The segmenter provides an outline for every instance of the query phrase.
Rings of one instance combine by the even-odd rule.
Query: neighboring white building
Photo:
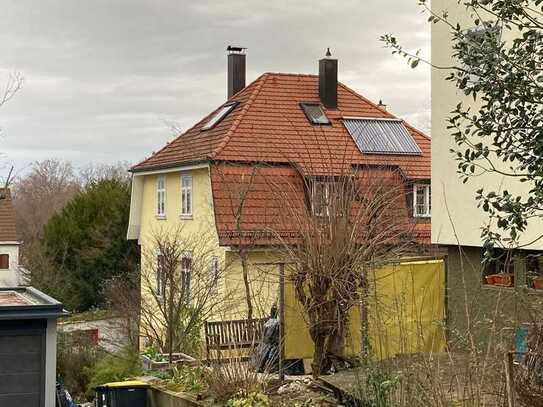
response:
[[[0,188],[0,287],[14,287],[23,284],[23,280],[20,272],[19,259],[19,249],[20,243],[17,237],[15,211],[9,189]]]
[[[484,249],[480,230],[489,223],[489,217],[478,204],[476,191],[484,186],[486,191],[502,191],[506,189],[515,195],[528,194],[528,183],[520,183],[516,177],[505,177],[496,173],[487,173],[474,177],[464,184],[457,173],[458,164],[450,150],[457,147],[447,119],[459,101],[477,111],[478,103],[467,97],[446,79],[450,72],[433,68],[431,80],[432,120],[431,173],[432,243],[448,250],[446,261],[447,323],[450,331],[448,337],[451,344],[462,343],[468,336],[477,340],[485,340],[493,337],[486,328],[492,326],[493,332],[499,332],[501,340],[505,340],[506,332],[515,332],[520,323],[537,321],[540,317],[541,301],[543,294],[543,240],[538,238],[543,228],[539,222],[531,221],[526,233],[522,235],[521,243],[534,242],[514,252],[514,260],[510,259],[508,251],[496,248],[491,252],[492,258],[483,262]],[[474,15],[462,4],[449,0],[433,0],[431,5],[435,15],[446,14],[453,27],[457,23],[468,32],[477,32],[478,28],[475,20],[485,19],[489,22],[495,21],[492,15]],[[450,27],[444,23],[432,24],[432,63],[437,66],[453,66],[459,62],[453,57],[453,38]],[[500,38],[501,41],[509,41],[516,34],[505,29]]]

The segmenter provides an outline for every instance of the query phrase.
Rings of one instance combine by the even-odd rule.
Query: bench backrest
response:
[[[250,320],[245,319],[241,320],[237,320],[215,321],[211,322],[207,321],[204,323],[205,329],[206,345],[208,349],[231,349],[252,347],[257,345],[262,337],[263,330],[263,326],[267,319],[256,319]]]

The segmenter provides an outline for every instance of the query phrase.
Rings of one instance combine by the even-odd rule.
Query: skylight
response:
[[[362,153],[386,154],[419,155],[423,153],[401,120],[395,119],[365,118],[344,118],[344,125]]]
[[[208,130],[214,127],[230,113],[234,108],[237,104],[237,102],[233,102],[225,105],[217,111],[201,129],[202,130]]]
[[[325,114],[323,109],[321,105],[316,103],[300,103],[301,106],[305,114],[309,121],[313,124],[330,124],[329,120]]]

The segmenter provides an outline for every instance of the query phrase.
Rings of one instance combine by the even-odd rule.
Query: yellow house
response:
[[[216,319],[239,319],[247,317],[246,282],[250,285],[254,308],[253,317],[267,316],[271,305],[277,301],[277,266],[272,264],[278,257],[276,234],[289,238],[289,230],[282,230],[278,218],[285,206],[271,191],[265,180],[272,178],[279,184],[299,175],[299,168],[321,192],[305,191],[304,196],[311,201],[318,198],[314,194],[325,194],[326,187],[319,179],[319,168],[348,157],[347,165],[376,166],[400,170],[405,188],[405,209],[421,243],[428,244],[430,228],[430,138],[341,83],[337,79],[337,61],[329,55],[319,61],[319,75],[265,73],[245,87],[245,54],[234,47],[228,56],[228,100],[166,146],[132,168],[133,179],[128,239],[137,239],[144,253],[152,252],[153,232],[181,230],[188,236],[206,236],[205,243],[210,248],[210,271],[218,264],[226,268],[217,283],[217,298],[224,298],[224,303],[212,316]],[[244,281],[239,251],[241,246],[248,252],[249,282]],[[142,270],[149,266],[149,259],[142,259]]]

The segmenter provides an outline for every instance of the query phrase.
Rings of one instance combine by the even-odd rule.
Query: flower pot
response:
[[[532,280],[533,284],[533,288],[536,289],[540,290],[543,289],[543,277],[533,277]]]
[[[495,275],[493,274],[491,275],[489,275],[485,276],[486,284],[489,285],[494,285],[494,279]]]
[[[499,274],[495,274],[493,280],[493,285],[497,286],[506,287],[513,287],[514,285],[514,274],[510,273],[501,273]]]

